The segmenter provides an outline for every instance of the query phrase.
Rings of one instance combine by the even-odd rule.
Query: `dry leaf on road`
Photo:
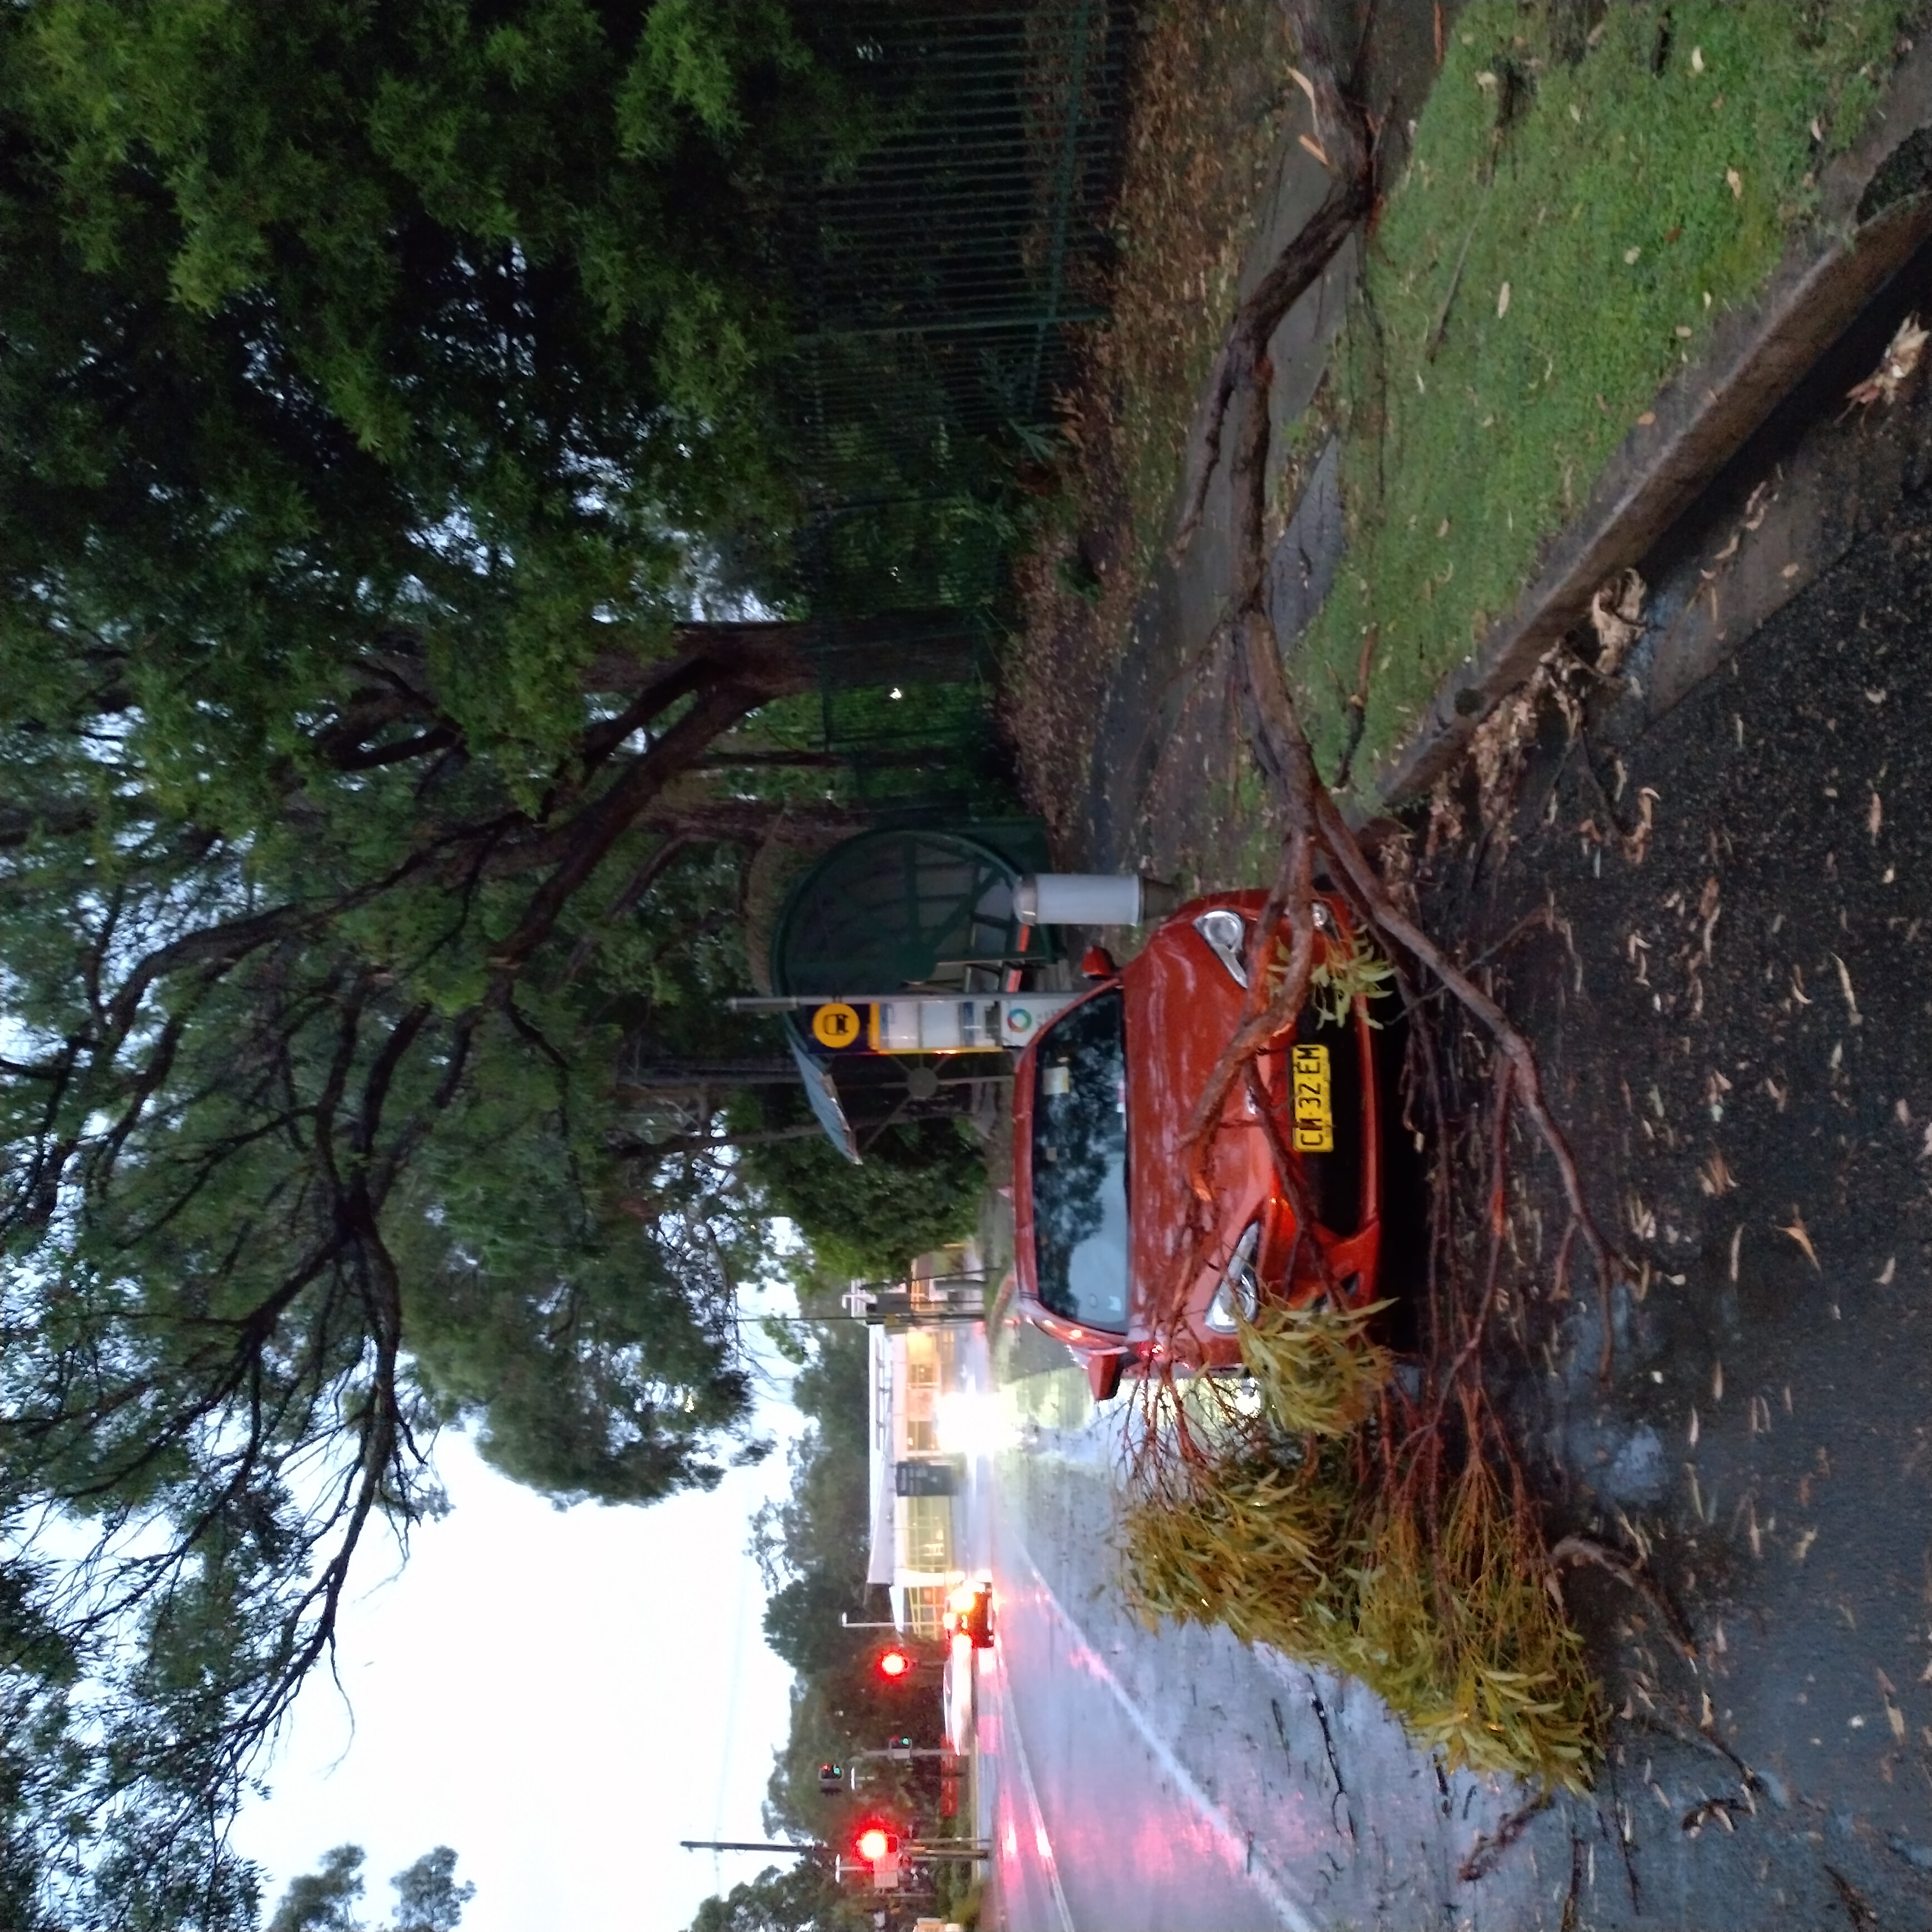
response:
[[[1792,1223],[1778,1228],[1796,1243],[1817,1272],[1822,1274],[1822,1269],[1814,1245],[1797,1207],[1794,1203]]]
[[[1862,1016],[1858,1011],[1852,982],[1847,968],[1841,958],[1834,952],[1831,955],[1836,968],[1842,991],[1850,1012],[1850,1023],[1854,1028],[1862,1024]]]
[[[1868,407],[1881,400],[1888,406],[1895,402],[1903,386],[1917,370],[1928,339],[1932,339],[1932,332],[1920,326],[1916,311],[1902,321],[1874,374],[1847,391],[1848,404]]]
[[[1647,589],[1644,579],[1635,569],[1624,570],[1609,578],[1593,595],[1588,618],[1599,643],[1599,652],[1595,669],[1606,678],[1615,674],[1624,653],[1642,633],[1642,606]]]
[[[1699,1169],[1699,1180],[1702,1192],[1710,1196],[1720,1196],[1735,1186],[1736,1183],[1720,1150],[1714,1150],[1708,1162]]]

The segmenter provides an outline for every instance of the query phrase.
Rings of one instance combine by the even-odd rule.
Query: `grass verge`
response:
[[[1755,296],[1816,204],[1818,170],[1862,130],[1892,64],[1906,7],[1892,0],[1750,7],[1702,0],[1618,6],[1586,34],[1582,8],[1478,0],[1456,20],[1405,171],[1383,208],[1333,375],[1341,420],[1348,552],[1334,592],[1291,658],[1296,694],[1326,769],[1334,768],[1365,633],[1376,634],[1360,773],[1397,745],[1441,680],[1514,604],[1538,556],[1664,382],[1695,355],[1719,315]]]

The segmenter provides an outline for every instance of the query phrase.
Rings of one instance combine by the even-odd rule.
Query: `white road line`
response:
[[[1039,1852],[1049,1882],[1062,1932],[1077,1932],[1060,1881],[1045,1820],[1016,1715],[1010,1682],[1006,1676],[1004,1657],[996,1648],[1001,1682],[1000,1739],[1003,1745],[1010,1743],[1030,1816],[1036,1846]],[[1010,1855],[1016,1855],[1016,1847],[1009,1845]]]
[[[1252,1840],[1206,1792],[1158,1732],[1082,1629],[1060,1604],[1023,1542],[1010,1528],[1006,1535],[1034,1573],[1044,1600],[1084,1653],[1084,1659],[1178,1790],[1232,1850],[1246,1879],[1269,1904],[1288,1932],[1318,1932],[1314,1922],[1263,1870],[1252,1868],[1247,1852]]]

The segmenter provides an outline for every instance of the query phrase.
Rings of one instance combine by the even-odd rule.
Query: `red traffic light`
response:
[[[896,1835],[878,1826],[872,1826],[864,1830],[857,1836],[855,1848],[859,1856],[867,1862],[875,1863],[892,1856],[897,1851],[898,1841]]]
[[[902,1649],[895,1647],[885,1650],[878,1660],[878,1667],[880,1674],[889,1679],[896,1680],[906,1675],[912,1669],[912,1658]]]

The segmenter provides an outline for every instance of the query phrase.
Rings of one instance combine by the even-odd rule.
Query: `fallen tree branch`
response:
[[[1142,1615],[1214,1622],[1376,1682],[1415,1732],[1460,1761],[1580,1789],[1600,1746],[1603,1712],[1556,1581],[1564,1562],[1597,1561],[1648,1595],[1654,1586],[1600,1546],[1569,1538],[1549,1552],[1535,1502],[1480,1375],[1480,1343],[1500,1298],[1510,1108],[1519,1105],[1555,1161],[1570,1211],[1562,1265],[1579,1234],[1596,1260],[1604,1320],[1600,1375],[1610,1372],[1616,1258],[1591,1213],[1574,1156],[1546,1102],[1535,1051],[1496,1000],[1405,911],[1323,784],[1286,676],[1266,596],[1266,488],[1270,436],[1268,340],[1289,303],[1318,276],[1372,201],[1372,158],[1362,116],[1342,96],[1310,0],[1282,0],[1337,178],[1312,220],[1240,308],[1214,374],[1204,459],[1190,479],[1178,542],[1192,533],[1225,435],[1231,514],[1227,621],[1256,759],[1283,825],[1280,869],[1249,942],[1243,1015],[1195,1104],[1180,1150],[1190,1208],[1160,1296],[1126,1472],[1133,1503],[1126,1534],[1134,1600]],[[1260,1414],[1218,1396],[1211,1376],[1182,1380],[1202,1360],[1186,1321],[1190,1290],[1220,1240],[1210,1165],[1219,1134],[1248,1120],[1227,1104],[1239,1078],[1265,1132],[1272,1115],[1259,1058],[1288,1030],[1306,1000],[1318,952],[1318,861],[1358,931],[1372,933],[1395,960],[1425,970],[1487,1034],[1494,1084],[1486,1267],[1480,1296],[1465,1298],[1448,1219],[1448,1120],[1432,1048],[1424,1045],[1444,1151],[1438,1157],[1430,1258],[1432,1334],[1422,1398],[1391,1385],[1387,1355],[1346,1334],[1342,1351],[1375,1384],[1360,1416],[1324,1377],[1316,1326],[1334,1313],[1302,1308],[1241,1328],[1242,1357],[1262,1395]],[[1438,1675],[1390,1673],[1384,1618],[1405,1615]],[[1312,1236],[1313,1208],[1270,1134],[1298,1222]],[[1470,1854],[1479,1876],[1533,1812]],[[1359,709],[1365,712],[1371,649],[1364,644]],[[1286,1286],[1305,1284],[1297,1253]],[[1408,1596],[1377,1595],[1391,1578]]]
[[[1335,78],[1335,64],[1317,10],[1304,0],[1282,0],[1295,40],[1300,70],[1297,76],[1308,95],[1311,115],[1332,179],[1323,200],[1303,229],[1240,304],[1215,359],[1208,381],[1205,422],[1186,474],[1181,514],[1172,549],[1176,558],[1185,551],[1201,521],[1210,482],[1220,454],[1224,427],[1232,402],[1264,364],[1267,344],[1290,308],[1318,279],[1372,203],[1372,145],[1359,107],[1345,98]]]

